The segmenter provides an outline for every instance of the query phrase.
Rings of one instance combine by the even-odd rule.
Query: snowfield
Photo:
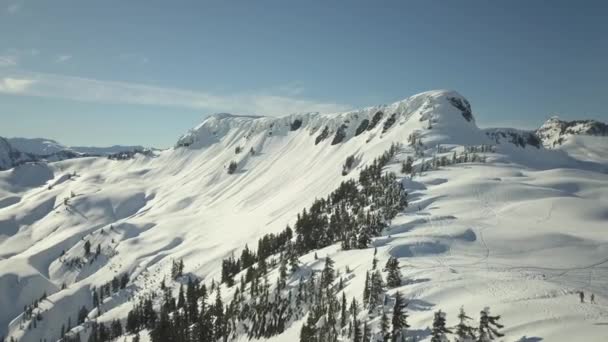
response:
[[[419,94],[394,104],[335,114],[295,114],[279,118],[213,115],[179,139],[174,148],[121,161],[98,157],[65,160],[52,163],[29,163],[0,173],[0,336],[12,336],[18,341],[59,341],[61,327],[70,320],[85,342],[89,326],[76,324],[78,311],[84,304],[89,310],[88,318],[103,322],[126,318],[136,299],[157,291],[164,276],[176,292],[180,283],[170,281],[172,260],[184,259],[185,273],[202,279],[206,284],[219,281],[222,259],[240,252],[246,244],[256,248],[258,238],[267,233],[278,233],[317,198],[325,197],[346,179],[357,178],[360,170],[398,141],[404,145],[384,171],[394,171],[408,192],[409,207],[392,220],[390,227],[366,249],[341,250],[339,243],[314,252],[301,257],[302,269],[323,269],[323,258],[330,255],[343,275],[347,266],[351,271],[344,291],[348,298],[362,296],[366,271],[370,270],[375,246],[382,267],[391,255],[400,261],[403,286],[388,291],[389,295],[399,291],[407,298],[411,336],[427,342],[435,310],[447,312],[448,325],[454,326],[461,305],[474,320],[485,306],[501,316],[505,341],[607,341],[608,327],[608,136],[572,136],[557,148],[521,147],[504,140],[498,144],[477,127],[467,101],[456,92],[438,90]],[[444,166],[411,176],[401,173],[401,163],[411,155],[415,165],[463,153],[467,147],[493,145],[480,161]],[[104,299],[100,312],[92,309],[91,290],[124,273],[131,275],[127,289]],[[31,330],[21,316],[24,308],[45,294],[49,295],[38,304],[44,318]],[[268,341],[297,341],[304,318]],[[407,139],[414,133],[422,142],[424,155],[415,157]],[[352,154],[357,162],[346,176],[341,175],[344,162]],[[85,242],[101,249],[97,257],[84,256]],[[223,288],[225,302],[232,298],[232,290]],[[226,172],[232,160],[237,164],[234,174]],[[579,301],[578,291],[585,291],[585,304]],[[295,287],[299,278],[296,274],[289,281]],[[371,323],[377,325],[380,317],[369,317]],[[377,112],[383,116],[373,125]],[[593,292],[596,304],[588,302]]]

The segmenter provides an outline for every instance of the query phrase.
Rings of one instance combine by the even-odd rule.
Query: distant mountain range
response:
[[[6,138],[0,137],[0,170],[5,170],[29,162],[51,162],[75,158],[98,156],[110,156],[119,155],[122,153],[130,153],[149,150],[141,146],[125,146],[117,145],[106,147],[66,146],[54,140],[42,138],[23,138],[19,137],[13,138]]]

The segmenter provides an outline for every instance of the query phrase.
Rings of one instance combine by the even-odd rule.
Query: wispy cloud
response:
[[[136,83],[108,81],[51,74],[47,74],[24,72],[4,72],[0,69],[0,93],[54,98],[90,102],[147,105],[189,108],[210,111],[222,111],[243,114],[253,114],[275,116],[279,116],[297,112],[320,112],[324,113],[344,111],[351,108],[347,105],[317,101],[279,92],[273,93],[267,91],[222,95],[181,89],[160,87]]]
[[[55,58],[55,62],[60,63],[64,63],[70,60],[74,56],[70,55],[60,55]]]
[[[10,14],[15,14],[20,11],[21,7],[21,4],[19,3],[12,3],[14,4],[10,4],[7,8],[7,12]]]
[[[0,55],[0,67],[4,67],[15,66],[17,65],[17,57],[12,55]]]
[[[0,93],[17,94],[17,95],[26,93],[28,90],[36,81],[28,79],[22,79],[6,77],[0,79]]]

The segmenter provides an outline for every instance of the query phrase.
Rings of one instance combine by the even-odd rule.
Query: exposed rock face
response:
[[[591,120],[586,120],[564,121],[554,116],[545,122],[535,133],[542,142],[545,147],[550,148],[556,147],[562,145],[569,136],[577,135],[608,136],[608,125],[602,122]]]

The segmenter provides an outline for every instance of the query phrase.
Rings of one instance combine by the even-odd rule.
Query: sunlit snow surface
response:
[[[493,143],[446,98],[461,96],[454,92],[432,91],[390,105],[341,114],[296,114],[282,118],[237,117],[224,114],[211,117],[179,140],[180,147],[125,161],[114,161],[103,158],[85,158],[47,164],[29,164],[0,173],[0,333],[25,341],[56,340],[69,315],[74,323],[81,305],[92,306],[89,290],[126,271],[132,275],[128,290],[105,300],[99,322],[125,318],[135,299],[157,289],[163,276],[170,274],[171,260],[183,258],[187,271],[209,282],[220,277],[221,259],[249,245],[254,248],[260,235],[281,230],[316,199],[327,195],[348,177],[358,177],[358,170],[398,141],[405,146],[387,170],[400,174],[400,162],[413,151],[407,147],[407,137],[416,130],[426,145],[426,160],[433,156],[437,143],[450,150],[462,151],[462,146]],[[407,284],[397,289],[409,299],[410,325],[421,330],[432,324],[433,312],[440,309],[447,313],[448,324],[453,325],[460,305],[474,318],[485,305],[501,316],[506,340],[551,341],[604,341],[608,333],[608,138],[578,138],[556,150],[517,147],[508,143],[498,145],[485,164],[476,163],[460,164],[402,179],[410,194],[410,207],[394,219],[389,231],[374,240],[382,266],[389,256],[398,256]],[[331,255],[340,271],[347,265],[353,272],[346,288],[347,296],[362,296],[365,274],[371,267],[373,249],[342,251],[337,245],[316,252],[321,257]],[[29,330],[19,325],[22,308],[46,292],[50,295],[40,306],[46,313],[36,329]],[[79,269],[68,269],[58,260],[83,255],[84,239],[103,246],[103,256]],[[355,137],[357,126],[380,110],[384,112],[383,120],[374,128]],[[362,161],[346,178],[340,174],[346,157],[355,153]],[[298,338],[301,321],[271,341],[294,341]],[[302,256],[303,268],[323,268],[323,262],[310,255]],[[580,303],[576,292],[595,293],[597,304]],[[331,146],[336,131],[342,124],[346,124],[344,141]],[[394,113],[397,121],[383,134],[383,123]],[[315,145],[315,138],[328,126],[329,137]],[[239,162],[236,173],[229,175],[225,170],[231,161]],[[301,128],[292,131],[290,125],[296,119],[302,120]],[[222,292],[227,299],[233,295],[229,290]]]

